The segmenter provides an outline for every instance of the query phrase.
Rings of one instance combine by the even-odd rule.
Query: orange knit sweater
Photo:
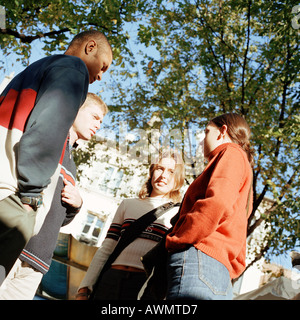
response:
[[[247,219],[252,210],[253,196],[252,189],[250,193],[250,203],[248,213],[246,213],[247,201],[252,179],[252,171],[245,152],[237,144],[231,143],[227,143],[221,145],[211,152],[208,165],[200,176],[191,184],[186,193],[182,206],[179,219],[175,225],[173,231],[167,236],[166,243],[166,248],[171,252],[182,250],[192,245],[201,251],[222,263],[228,270],[232,279],[237,277],[245,270]]]

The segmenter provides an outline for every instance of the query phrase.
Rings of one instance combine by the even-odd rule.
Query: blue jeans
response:
[[[232,300],[233,295],[231,281],[229,273],[226,267],[220,262],[191,246],[190,248],[184,251],[173,253],[169,253],[168,262],[168,285],[167,300],[176,300],[180,299],[191,300]]]

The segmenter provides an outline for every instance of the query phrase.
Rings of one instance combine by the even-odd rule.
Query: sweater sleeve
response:
[[[29,119],[24,133],[20,141],[17,167],[18,171],[18,181],[19,191],[21,196],[38,196],[48,184],[58,165],[69,130],[74,121],[80,107],[83,103],[86,97],[88,86],[88,73],[83,61],[79,68],[75,68],[71,63],[50,68],[45,74],[40,86],[35,106]]]
[[[73,158],[72,149],[70,149],[69,142],[66,147],[61,170],[61,175],[60,179],[62,179],[62,176],[72,183],[73,186],[77,188],[76,181],[77,168]],[[61,226],[65,226],[72,222],[75,217],[80,211],[83,205],[83,199],[81,198],[82,202],[80,207],[76,208],[66,203],[62,203],[62,207],[63,205],[66,209],[66,216]],[[61,196],[61,192],[64,187],[64,182],[60,190],[60,194]],[[80,197],[82,196],[79,193]]]
[[[93,286],[96,282],[107,260],[114,250],[118,242],[118,239],[108,238],[106,237],[102,244],[96,252],[90,264],[86,274],[81,283],[78,289],[85,287],[88,287],[91,291],[93,288]],[[123,200],[118,208],[112,222],[111,226],[119,225],[121,226],[124,220],[124,202]]]
[[[245,174],[245,168],[244,159],[240,151],[236,149],[227,149],[218,157],[218,161],[212,173],[203,199],[198,199],[193,205],[190,211],[182,214],[176,224],[172,233],[167,237],[166,244],[167,248],[171,251],[185,248],[187,244],[196,245],[215,231],[223,220],[234,213],[234,209]]]

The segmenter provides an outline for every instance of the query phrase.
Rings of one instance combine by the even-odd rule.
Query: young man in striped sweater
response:
[[[82,206],[82,199],[75,185],[76,173],[76,167],[72,157],[72,151],[77,145],[76,141],[80,139],[88,141],[99,130],[103,119],[108,110],[106,105],[96,94],[88,93],[86,101],[80,109],[76,118],[69,132],[69,138],[66,146],[59,179],[56,187],[51,207],[38,234],[31,238],[0,288],[0,300],[32,300],[40,282],[44,274],[48,273],[60,228],[65,225],[71,222]]]

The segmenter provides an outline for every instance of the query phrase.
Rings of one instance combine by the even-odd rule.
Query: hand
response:
[[[90,290],[86,287],[81,288],[79,289],[77,294],[76,295],[76,300],[88,300],[90,292]]]
[[[82,199],[77,188],[70,183],[70,182],[65,179],[63,181],[65,186],[64,187],[62,190],[61,195],[63,203],[64,202],[75,208],[80,208],[82,204]]]

